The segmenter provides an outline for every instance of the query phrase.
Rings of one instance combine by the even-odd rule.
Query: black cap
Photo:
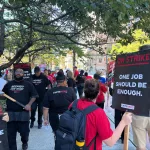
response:
[[[40,69],[37,65],[34,69],[34,73],[36,73],[40,72]]]
[[[56,81],[64,81],[66,79],[64,74],[60,72],[57,73]]]

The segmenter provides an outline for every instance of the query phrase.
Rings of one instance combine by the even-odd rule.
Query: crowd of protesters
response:
[[[123,143],[123,134],[124,127],[132,122],[132,117],[130,113],[124,115],[124,112],[118,111],[120,110],[115,110],[115,124],[116,128],[113,132],[111,128],[110,129],[110,124],[103,109],[104,109],[105,99],[105,94],[109,91],[112,96],[113,90],[107,86],[106,78],[102,72],[98,71],[92,76],[88,75],[88,73],[83,70],[78,71],[78,69],[75,65],[72,72],[70,69],[65,72],[61,69],[56,72],[51,72],[51,70],[45,69],[43,74],[38,66],[34,68],[34,75],[32,75],[32,84],[22,78],[24,73],[22,69],[18,69],[13,73],[12,69],[1,73],[1,78],[6,79],[11,82],[6,83],[2,91],[14,98],[25,105],[25,109],[12,102],[7,101],[7,105],[8,117],[2,118],[8,122],[8,134],[9,150],[17,150],[16,137],[16,133],[19,132],[21,137],[22,143],[22,150],[28,150],[29,126],[30,122],[30,128],[34,128],[34,123],[36,119],[35,115],[38,107],[38,129],[41,129],[43,123],[45,126],[50,123],[56,139],[57,137],[56,131],[59,129],[59,119],[62,114],[67,111],[71,104],[78,98],[78,104],[77,106],[80,111],[92,105],[96,105],[100,108],[90,113],[87,118],[85,144],[87,146],[92,142],[93,138],[96,138],[96,144],[92,143],[90,146],[90,150],[102,150],[102,142],[109,146],[113,146],[120,137],[121,137]],[[31,117],[29,112],[31,108]],[[16,118],[21,115],[23,117]],[[12,80],[13,75],[15,80]],[[24,99],[21,98],[24,97]]]

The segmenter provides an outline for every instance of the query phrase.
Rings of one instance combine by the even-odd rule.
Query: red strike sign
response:
[[[123,57],[119,56],[121,57],[118,57],[117,62],[116,61],[117,66],[129,66],[142,65],[149,64],[150,58],[150,53],[146,53],[148,54],[140,54],[134,55]]]

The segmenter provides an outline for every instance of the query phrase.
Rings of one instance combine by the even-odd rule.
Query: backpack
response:
[[[90,146],[95,142],[95,146],[94,144],[95,150],[96,150],[96,135],[94,138],[87,147],[85,144],[85,138],[86,120],[86,115],[90,113],[99,108],[98,106],[94,104],[88,107],[83,110],[79,110],[77,107],[78,100],[75,100],[72,105],[72,107],[61,115],[59,124],[59,128],[56,132],[55,150],[89,150]],[[78,146],[76,145],[80,145],[80,147]]]

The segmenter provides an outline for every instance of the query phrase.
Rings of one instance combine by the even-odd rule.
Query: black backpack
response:
[[[89,149],[93,142],[94,144],[95,142],[95,150],[96,150],[96,135],[87,147],[86,146],[84,143],[85,143],[85,138],[86,120],[86,115],[90,113],[99,108],[98,106],[94,104],[90,106],[83,110],[79,110],[77,107],[78,100],[75,100],[73,103],[71,108],[61,115],[60,119],[59,128],[56,132],[55,150],[89,150]],[[76,143],[77,141],[79,145],[80,142],[82,142],[83,146],[80,147],[76,145]]]

